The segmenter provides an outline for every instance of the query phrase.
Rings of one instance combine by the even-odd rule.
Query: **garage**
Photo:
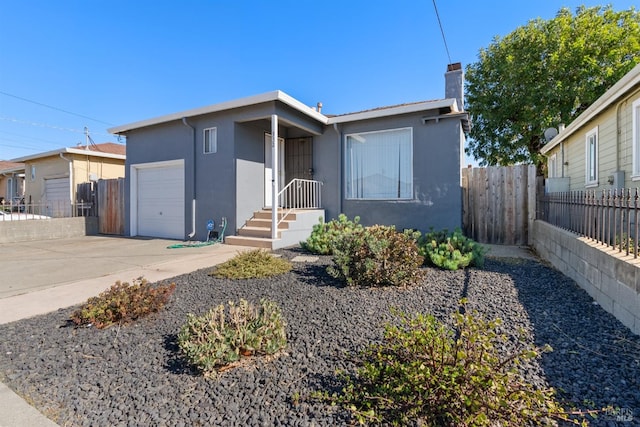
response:
[[[46,202],[46,211],[42,213],[52,217],[65,217],[70,216],[71,211],[70,188],[70,182],[68,177],[64,178],[57,178],[45,179],[45,186],[44,199]]]
[[[136,213],[132,212],[132,234],[142,236],[176,239],[183,239],[185,234],[184,205],[184,162],[179,160],[174,162],[164,162],[134,166],[132,176],[132,199],[135,203]]]

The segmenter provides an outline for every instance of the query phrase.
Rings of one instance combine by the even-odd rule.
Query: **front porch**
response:
[[[272,199],[276,208],[266,207],[254,212],[252,217],[239,229],[236,236],[229,236],[225,239],[226,244],[248,246],[270,249],[276,249],[296,245],[301,241],[308,238],[315,224],[324,219],[324,211],[321,207],[322,183],[318,181],[294,178],[280,191]]]
[[[271,208],[265,208],[255,212],[251,219],[247,220],[244,226],[238,230],[238,234],[234,236],[228,236],[224,239],[226,244],[262,248],[272,250],[298,245],[302,241],[307,239],[310,235],[314,225],[324,218],[324,209],[296,209],[281,211],[278,215],[277,231],[273,234],[272,217],[273,212]]]
[[[313,137],[321,132],[303,120],[299,121],[281,117],[277,114],[272,114],[269,120],[264,117],[237,124],[238,139],[242,138],[243,146],[248,147],[247,141],[251,140],[252,154],[247,153],[239,162],[236,172],[237,182],[245,184],[238,186],[236,194],[236,235],[230,235],[224,241],[229,244],[274,249],[296,245],[310,235],[313,227],[320,219],[324,220],[324,211],[322,207],[322,182],[313,179],[314,170],[313,153]],[[257,145],[257,131],[262,133],[263,144]],[[262,152],[262,162],[255,162],[258,149]],[[259,176],[257,168],[262,168]]]

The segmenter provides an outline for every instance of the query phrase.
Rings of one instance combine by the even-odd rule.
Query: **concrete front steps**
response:
[[[225,243],[231,245],[238,245],[268,249],[272,250],[297,245],[301,241],[305,240],[310,236],[313,226],[318,223],[320,219],[324,220],[324,210],[320,209],[297,209],[287,214],[283,221],[278,225],[277,238],[275,239],[271,238],[271,219],[272,213],[271,208],[266,208],[255,212],[252,218],[247,221],[243,227],[239,229],[236,236],[226,236]],[[286,211],[279,209],[278,215],[281,219]]]

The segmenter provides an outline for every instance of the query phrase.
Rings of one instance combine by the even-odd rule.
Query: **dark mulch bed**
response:
[[[502,317],[506,334],[515,335],[520,327],[526,331],[529,341],[538,345],[549,344],[556,350],[526,368],[525,376],[536,384],[556,387],[559,397],[581,408],[616,406],[635,419],[617,424],[627,426],[640,423],[640,339],[594,302],[575,283],[549,267],[533,261],[510,259],[488,259],[484,268],[453,272],[427,268],[423,286],[407,289],[364,289],[343,287],[324,273],[330,258],[322,257],[315,263],[296,263],[292,272],[275,278],[231,281],[210,277],[208,268],[173,278],[178,287],[165,311],[130,326],[105,329],[75,328],[68,323],[72,308],[0,326],[0,376],[5,383],[62,426],[120,426],[163,425],[170,426],[235,425],[329,426],[349,424],[349,413],[318,402],[294,399],[320,389],[336,390],[340,385],[335,369],[354,369],[348,355],[381,338],[383,322],[391,320],[390,308],[394,307],[407,312],[431,313],[446,322],[456,309],[461,296],[469,299],[469,307],[489,318]],[[228,371],[215,380],[198,376],[177,354],[176,334],[189,313],[202,314],[214,305],[243,298],[256,302],[264,296],[279,303],[287,323],[289,345],[284,352],[271,360],[257,360],[251,366]],[[604,414],[591,425],[616,425],[616,415]],[[298,249],[280,251],[287,259],[302,253]]]

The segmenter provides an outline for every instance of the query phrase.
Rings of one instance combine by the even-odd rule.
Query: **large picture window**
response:
[[[598,127],[597,127],[586,134],[586,145],[585,147],[586,155],[585,161],[586,165],[586,186],[598,186]]]
[[[351,134],[346,134],[345,161],[345,190],[347,199],[412,199],[413,186],[412,153],[413,147],[411,127],[391,130]]]

